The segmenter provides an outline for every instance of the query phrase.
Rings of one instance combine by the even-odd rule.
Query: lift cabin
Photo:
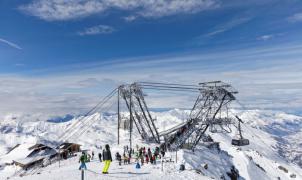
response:
[[[243,139],[241,128],[241,123],[243,123],[243,121],[237,116],[235,116],[238,121],[238,129],[240,138],[238,139],[232,139],[232,145],[237,146],[244,146],[249,145],[249,140],[244,138]]]

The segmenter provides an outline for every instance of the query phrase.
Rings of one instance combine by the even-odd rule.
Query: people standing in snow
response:
[[[161,155],[163,159],[165,155],[165,153],[164,149],[161,149]]]
[[[86,161],[87,158],[85,153],[83,151],[82,154],[80,157],[79,161],[80,165],[79,170],[83,169],[87,170]]]
[[[142,155],[140,157],[142,167],[144,164],[144,155]]]
[[[127,144],[126,147],[126,152],[129,152],[129,148]]]
[[[146,163],[148,164],[149,160],[149,158],[147,154],[145,156]]]
[[[149,147],[147,153],[147,154],[149,158],[151,164],[153,164],[152,152],[151,151]]]
[[[127,161],[128,164],[130,164],[131,160],[131,156],[128,156]]]
[[[121,163],[122,159],[120,154],[119,153],[118,151],[116,154],[116,159],[119,163],[119,166],[121,166]]]
[[[87,151],[86,158],[86,162],[90,162],[91,158],[91,156]]]
[[[152,159],[153,164],[156,165],[156,156],[157,155],[153,154]]]
[[[141,147],[139,150],[139,155],[137,156],[141,157],[142,155],[143,149]]]
[[[101,152],[98,153],[99,161],[102,162],[102,156]]]
[[[128,164],[128,158],[124,152],[123,157],[124,165],[127,164]]]
[[[128,146],[124,146],[124,153],[128,153]]]
[[[103,170],[102,174],[103,173],[104,174],[108,174],[108,170],[111,162],[112,162],[112,157],[109,145],[107,144],[106,143],[105,148],[103,151],[103,160],[105,163]]]
[[[157,159],[158,154],[159,156],[159,151],[160,151],[159,147],[156,147],[155,150],[154,154]]]
[[[91,158],[93,161],[94,157],[94,151],[92,151],[92,155]]]
[[[131,152],[128,152],[128,164],[130,164],[130,159],[131,161],[132,156]]]

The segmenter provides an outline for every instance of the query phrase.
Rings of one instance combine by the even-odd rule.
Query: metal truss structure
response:
[[[158,132],[150,113],[146,103],[144,99],[144,95],[142,89],[140,85],[136,83],[129,85],[123,85],[119,87],[119,93],[122,98],[123,98],[130,113],[130,131],[132,132],[132,123],[133,121],[138,131],[142,138],[142,139],[146,140],[150,142],[160,143],[160,140]]]
[[[191,111],[189,120],[180,128],[174,133],[168,134],[165,139],[165,143],[166,147],[170,150],[176,150],[180,148],[184,145],[186,141],[190,139],[191,145],[190,147],[194,149],[208,128],[212,132],[220,132],[227,133],[231,132],[230,125],[233,124],[233,120],[228,117],[228,105],[237,98],[233,95],[237,93],[237,91],[234,91],[231,86],[220,81],[216,81],[214,82],[200,83],[200,93]]]
[[[214,133],[230,133],[231,129],[230,126],[235,124],[234,118],[229,118],[229,106],[232,101],[236,100],[235,96],[238,92],[230,85],[219,81],[215,81],[211,82],[207,82],[196,85],[171,84],[163,83],[151,83],[145,82],[135,83],[128,85],[123,85],[119,87],[119,96],[123,98],[130,113],[130,122],[134,122],[137,129],[142,138],[150,142],[161,143],[162,146],[171,151],[175,151],[183,147],[185,143],[189,142],[190,148],[194,149],[206,132],[208,130]],[[159,134],[147,106],[144,98],[143,89],[167,90],[170,91],[187,91],[196,92],[199,94],[191,110],[189,118],[187,121],[170,129],[160,133]],[[241,140],[233,141],[235,146],[238,141],[237,145],[247,145],[245,138],[245,143],[240,142],[244,140],[241,135]],[[160,142],[161,138],[162,136],[165,142]],[[132,131],[132,127],[130,124],[130,135]],[[239,127],[240,135],[242,130]]]

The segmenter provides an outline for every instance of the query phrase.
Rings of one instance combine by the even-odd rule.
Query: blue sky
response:
[[[75,113],[83,111],[94,104],[97,98],[104,95],[120,83],[139,81],[179,82],[188,84],[211,80],[223,80],[232,84],[240,93],[237,98],[251,108],[274,109],[297,112],[302,110],[302,2],[297,0],[248,0],[244,1],[234,0],[152,0],[68,0],[0,0],[0,96],[2,100],[0,104],[3,113],[12,112],[43,112],[53,114]],[[194,98],[189,95],[166,95],[154,93],[154,98],[149,100],[152,107],[190,107]]]

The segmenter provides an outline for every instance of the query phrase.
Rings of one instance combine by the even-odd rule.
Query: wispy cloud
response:
[[[21,63],[16,63],[15,66],[20,67],[26,66],[24,65],[26,64]]]
[[[256,39],[260,41],[266,41],[275,39],[283,36],[287,34],[288,33],[277,33],[273,34],[265,34],[258,37]]]
[[[209,37],[217,35],[223,33],[232,29],[242,24],[246,23],[252,19],[251,17],[238,17],[240,18],[235,18],[223,24],[218,26],[211,32],[207,34],[206,33],[206,37]]]
[[[269,35],[263,35],[258,37],[257,40],[259,40],[266,41],[274,38],[276,36],[272,34],[267,34]]]
[[[293,15],[288,18],[288,21],[293,22],[302,22],[302,13],[297,13]]]
[[[233,51],[223,51],[212,53],[197,53],[168,55],[162,55],[151,57],[136,57],[131,60],[127,59],[119,59],[114,61],[89,64],[85,63],[74,66],[68,66],[56,73],[46,76],[23,77],[17,76],[0,76],[0,110],[4,112],[13,112],[17,111],[28,112],[45,112],[55,115],[59,113],[77,113],[93,106],[100,97],[105,95],[121,83],[130,83],[136,81],[152,81],[195,84],[199,82],[214,80],[222,80],[231,83],[239,92],[238,99],[248,107],[253,108],[264,108],[288,110],[301,109],[302,89],[302,64],[300,58],[302,54],[302,45],[283,45],[267,47],[258,47],[246,49],[237,49]],[[150,107],[177,107],[188,108],[192,106],[196,94],[162,94],[152,91],[147,91],[149,96],[146,98]]]
[[[124,11],[134,11],[137,15],[150,18],[167,16],[179,14],[188,14],[197,13],[206,10],[215,8],[219,6],[218,0],[175,0],[171,1],[157,0],[150,1],[146,0],[85,0],[87,1],[71,0],[68,1],[64,0],[33,0],[31,3],[20,6],[19,9],[24,12],[37,17],[44,20],[49,21],[57,21],[74,19],[86,17],[95,14],[101,14],[111,9],[116,9]]]
[[[78,34],[82,36],[89,35],[105,34],[110,34],[117,30],[116,29],[110,26],[106,25],[99,25],[91,27],[85,29],[82,31],[78,32]]]
[[[18,45],[14,43],[4,39],[0,38],[0,42],[7,44],[9,46],[19,50],[22,50],[22,48]]]
[[[131,22],[137,19],[137,16],[131,15],[129,16],[123,17],[123,19],[127,22]]]

